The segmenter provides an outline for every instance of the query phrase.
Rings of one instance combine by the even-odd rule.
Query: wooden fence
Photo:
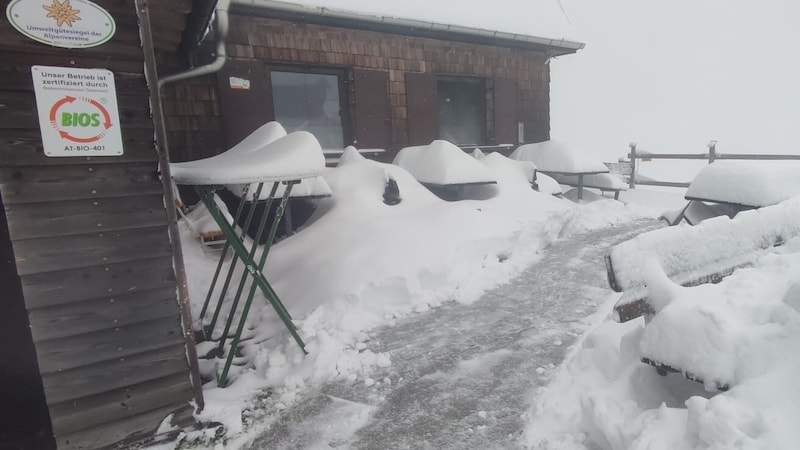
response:
[[[800,160],[800,155],[774,154],[725,154],[716,152],[716,141],[711,141],[708,145],[708,151],[704,153],[652,153],[638,148],[637,143],[630,143],[630,152],[627,156],[628,160],[621,158],[619,162],[610,164],[617,166],[617,171],[627,175],[629,186],[632,189],[639,185],[687,188],[690,183],[686,182],[675,182],[643,179],[639,176],[637,160],[647,161],[659,159],[670,160],[706,160],[710,164],[717,160],[752,160],[765,161]]]

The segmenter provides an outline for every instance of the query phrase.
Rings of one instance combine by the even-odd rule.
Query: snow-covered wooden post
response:
[[[630,151],[629,157],[631,165],[631,171],[629,179],[629,189],[635,189],[636,167],[636,149],[637,145],[635,142],[629,143]]]
[[[709,164],[713,163],[716,159],[716,151],[715,147],[717,142],[716,140],[713,140],[709,142],[708,147],[708,160]]]

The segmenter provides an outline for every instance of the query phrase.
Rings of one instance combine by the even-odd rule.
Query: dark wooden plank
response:
[[[15,128],[38,128],[39,124],[34,92],[8,91],[0,91],[0,129]],[[123,129],[134,128],[154,128],[150,113],[149,99],[148,95],[117,95],[120,123]]]
[[[21,277],[27,309],[33,309],[91,299],[108,298],[136,291],[175,287],[175,278],[171,258],[162,257],[124,263],[32,275]]]
[[[137,384],[179,373],[186,373],[188,369],[185,346],[183,342],[152,351],[68,370],[43,374],[42,378],[45,388],[48,403],[55,404],[94,395]]]
[[[389,79],[388,72],[355,68],[353,72],[354,82],[354,117],[356,144],[358,148],[388,148],[391,143],[391,132],[390,128],[391,118],[388,88]]]
[[[157,153],[154,147],[154,135],[152,129],[123,129],[122,134],[124,153],[120,156],[92,157],[48,157],[44,155],[40,131],[38,127],[25,129],[0,129],[0,165],[7,166],[55,165],[98,164],[140,162],[156,162],[158,157]]]
[[[115,448],[120,448],[119,443],[128,443],[149,438],[154,434],[162,420],[171,414],[186,416],[191,414],[192,408],[188,405],[182,404],[153,410],[140,415],[128,417],[112,423],[99,426],[94,428],[56,437],[59,450],[83,450],[92,449],[97,450]]]
[[[43,65],[78,68],[104,68],[110,70],[116,74],[124,73],[133,74],[143,74],[143,60],[133,60],[117,59],[111,54],[72,55],[68,52],[57,53],[43,56],[34,52],[12,52],[0,47],[0,61],[4,62],[2,66],[20,70],[35,65]]]
[[[60,338],[129,325],[167,317],[173,317],[181,314],[174,287],[146,291],[137,291],[133,293],[42,308],[32,309],[28,313],[33,341],[39,341]]]
[[[25,203],[49,202],[70,200],[126,197],[138,195],[151,195],[163,193],[161,184],[157,177],[157,165],[153,163],[134,163],[130,164],[106,164],[94,166],[81,165],[69,166],[56,166],[0,167],[0,188],[6,205]]]
[[[222,114],[223,127],[225,131],[226,141],[229,147],[234,145],[246,137],[257,128],[267,122],[274,119],[274,112],[272,106],[271,88],[263,61],[256,61],[230,60],[217,74],[219,102]],[[250,80],[250,90],[232,89],[229,81],[230,76]]]
[[[52,420],[53,430],[56,435],[62,435],[71,433],[116,421],[132,415],[140,414],[167,406],[186,404],[193,399],[192,388],[187,371],[148,382],[129,386],[105,393],[64,402],[50,406],[50,413]]]
[[[160,256],[169,257],[172,253],[172,247],[168,237],[166,224],[163,220],[159,226],[142,229],[107,231],[98,226],[99,233],[18,240],[14,239],[14,248],[18,273],[22,276],[38,273],[58,271],[147,259]]]
[[[16,240],[95,233],[101,230],[105,232],[146,228],[164,225],[166,221],[163,196],[158,194],[132,197],[126,197],[111,199],[79,200],[49,203],[44,203],[9,205],[6,210],[12,236]]]
[[[503,78],[494,78],[494,140],[495,144],[518,144],[518,119],[517,112],[519,93],[516,80]]]
[[[409,145],[425,145],[438,138],[439,133],[438,114],[438,99],[436,78],[434,74],[426,73],[406,73],[405,76],[408,124]]]
[[[40,371],[45,374],[93,364],[142,353],[167,347],[184,342],[180,324],[180,317],[176,316],[127,326],[59,339],[37,342],[37,349]]]

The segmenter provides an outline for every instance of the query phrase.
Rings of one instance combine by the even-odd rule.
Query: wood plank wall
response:
[[[4,21],[0,21],[0,136],[0,193],[29,319],[50,418],[59,449],[100,448],[151,436],[163,418],[174,412],[178,421],[190,417],[193,394],[182,329],[162,187],[158,177],[157,155],[136,12],[133,0],[102,0],[96,2],[110,12],[117,22],[117,34],[106,44],[91,49],[71,50],[50,47],[27,39]],[[83,68],[106,68],[115,74],[124,148],[123,157],[48,158],[43,155],[30,68],[33,64]],[[166,0],[155,3],[150,15],[156,24],[155,46],[164,52],[175,52],[190,7],[190,0]]]
[[[499,80],[496,95],[511,93],[514,111],[510,111],[507,102],[498,102],[499,109],[490,117],[490,143],[516,143],[517,128],[515,122],[524,122],[526,142],[536,142],[549,139],[549,68],[545,63],[547,54],[537,51],[457,42],[311,24],[302,24],[262,17],[232,15],[227,48],[230,57],[229,64],[251,61],[274,64],[291,64],[342,67],[349,69],[366,69],[384,72],[388,75],[388,85],[390,109],[390,138],[384,146],[395,150],[417,142],[411,131],[413,127],[410,108],[419,103],[418,99],[408,99],[409,79],[406,74],[459,75],[483,77],[491,81]],[[178,142],[175,147],[175,156],[193,151]],[[222,120],[217,117],[208,117],[218,123]],[[426,117],[421,121],[429,123],[432,118]],[[500,119],[510,122],[493,124]],[[195,113],[198,127],[202,123]],[[253,102],[266,100],[254,97]]]

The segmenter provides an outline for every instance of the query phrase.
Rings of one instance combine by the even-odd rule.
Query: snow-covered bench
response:
[[[605,259],[609,284],[613,290],[624,293],[615,306],[613,316],[616,321],[625,322],[643,315],[650,321],[668,304],[663,294],[677,285],[688,286],[719,282],[739,268],[751,266],[774,247],[800,235],[800,196],[772,206],[742,212],[732,219],[726,216],[711,218],[693,227],[668,227],[644,233],[629,241],[616,245],[610,250]],[[668,372],[680,372],[689,379],[710,384],[697,371],[668,364],[645,352],[642,356],[642,361],[655,367],[663,376]],[[719,390],[726,390],[732,380],[714,380],[712,384]],[[679,323],[670,326],[681,328]]]
[[[800,234],[800,196],[779,204],[755,210],[744,211],[732,219],[726,216],[713,217],[693,227],[668,227],[644,233],[635,238],[612,247],[605,258],[609,284],[612,289],[623,294],[616,306],[614,316],[617,321],[624,322],[643,315],[655,313],[655,309],[647,300],[648,295],[647,282],[652,270],[648,265],[657,264],[672,281],[683,286],[692,286],[721,280],[738,268],[750,265],[772,247],[778,245]]]
[[[386,153],[385,149],[370,148],[358,149],[352,146],[349,146],[345,149],[323,149],[323,153],[325,157],[325,162],[327,167],[336,167],[339,161],[346,149],[351,149],[358,151],[361,155],[371,159],[381,159]]]
[[[407,147],[399,151],[392,164],[405,168],[414,178],[433,192],[448,199],[458,199],[463,197],[464,189],[469,186],[496,184],[494,176],[487,167],[455,145],[449,142],[441,140],[437,140],[428,145]]]
[[[621,191],[625,191],[629,188],[621,179],[609,173],[570,174],[563,174],[552,172],[543,171],[543,173],[550,173],[559,184],[565,185],[577,188],[582,191],[585,187],[599,190],[601,193],[610,192],[614,194],[614,199],[618,200]],[[582,198],[582,192],[579,192],[579,198]]]

